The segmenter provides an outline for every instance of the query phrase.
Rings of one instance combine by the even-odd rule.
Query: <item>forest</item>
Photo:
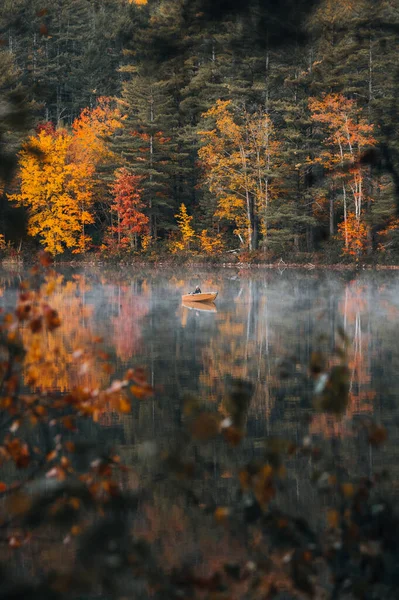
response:
[[[178,256],[217,256],[234,249],[246,260],[297,256],[334,262],[363,259],[396,262],[398,247],[397,193],[399,161],[397,141],[398,7],[394,0],[323,0],[319,2],[283,2],[275,14],[268,4],[255,1],[239,9],[229,2],[220,11],[207,2],[178,0],[61,0],[55,5],[38,0],[4,0],[0,9],[1,88],[4,98],[13,94],[29,102],[30,122],[23,132],[6,132],[3,144],[19,150],[17,174],[1,189],[1,244],[4,252],[13,255],[41,247],[55,255],[79,258],[89,253],[103,257],[141,256],[143,260],[172,253]]]
[[[111,0],[1,0],[0,15],[0,600],[395,600],[399,597],[398,354],[399,280],[394,272],[371,267],[398,268],[399,234],[398,60],[399,6],[395,0]],[[184,301],[185,292],[200,283],[203,290],[218,290],[217,304]],[[276,269],[248,269],[255,263],[276,265]]]

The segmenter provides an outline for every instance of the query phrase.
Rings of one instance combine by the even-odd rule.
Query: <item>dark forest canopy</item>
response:
[[[41,140],[36,128],[29,142],[39,160],[52,125],[55,132],[79,126],[81,110],[95,111],[105,97],[119,115],[121,125],[98,133],[110,153],[94,166],[83,212],[69,242],[58,240],[56,247],[82,253],[90,248],[108,254],[166,250],[213,253],[239,247],[279,256],[316,252],[338,261],[342,255],[366,258],[379,250],[379,259],[397,260],[397,206],[399,179],[397,83],[399,9],[395,1],[345,0],[220,2],[176,0],[130,2],[126,0],[62,0],[57,6],[38,0],[5,1],[0,9],[0,38],[2,57],[1,89],[7,94],[26,94],[35,126],[41,128]],[[6,242],[18,243],[26,239],[25,220],[31,236],[50,249],[44,237],[31,225],[33,200],[23,190],[23,167],[21,178],[5,191],[2,203],[2,230]],[[78,161],[77,171],[85,170],[72,135],[65,159]],[[78,200],[64,185],[70,211]],[[194,233],[185,237],[181,209]],[[230,132],[220,130],[221,119],[230,120]],[[227,152],[232,160],[226,165],[220,158]],[[6,140],[14,154],[17,140]],[[211,139],[210,133],[215,125],[219,133]],[[247,156],[247,164],[240,163],[240,156]]]

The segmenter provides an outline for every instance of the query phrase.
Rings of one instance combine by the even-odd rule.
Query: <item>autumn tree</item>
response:
[[[82,227],[93,222],[93,217],[86,209],[90,192],[90,181],[85,173],[81,173],[74,164],[69,161],[69,152],[73,137],[65,130],[49,132],[43,129],[28,139],[20,154],[20,191],[9,196],[10,200],[27,207],[29,216],[28,233],[38,238],[47,250],[54,255],[62,253],[66,249],[79,250],[86,246],[88,241],[82,232]]]
[[[75,162],[98,163],[111,157],[111,151],[106,142],[107,138],[119,127],[123,118],[120,111],[108,97],[100,97],[94,108],[84,108],[72,124],[73,142],[72,152]]]
[[[221,234],[217,231],[213,231],[209,232],[207,229],[203,229],[198,236],[198,238],[200,245],[201,251],[209,255],[216,254],[222,251],[224,246]]]
[[[116,235],[116,241],[110,240],[109,246],[116,246],[117,250],[124,249],[136,250],[142,237],[148,233],[149,222],[149,218],[143,211],[145,207],[142,197],[141,177],[137,175],[132,175],[126,168],[122,168],[115,172],[115,180],[111,187],[111,192],[114,199],[111,209],[116,218],[116,224],[110,226],[110,232],[111,236]]]
[[[319,153],[312,162],[321,164],[331,175],[330,181],[342,203],[343,211],[343,225],[338,228],[340,237],[344,243],[344,253],[357,256],[365,250],[367,236],[365,232],[366,228],[365,216],[372,199],[368,193],[370,188],[365,168],[361,162],[364,152],[375,145],[376,141],[373,135],[373,125],[368,123],[354,100],[347,99],[341,94],[325,94],[320,99],[310,98],[309,103],[313,121],[319,125],[324,134],[328,134]],[[330,202],[334,203],[334,194],[330,194]],[[333,205],[330,209],[330,215],[334,214]]]
[[[109,143],[109,138],[121,125],[124,118],[119,109],[110,98],[103,97],[98,99],[97,104],[92,108],[85,108],[75,120],[72,125],[72,141],[70,149],[70,161],[80,173],[91,193],[87,196],[85,208],[93,215],[97,228],[102,232],[110,223],[110,195],[109,184],[113,177],[115,158]],[[82,228],[82,236],[86,233],[83,223]]]
[[[190,246],[195,237],[195,232],[191,224],[193,217],[188,214],[187,209],[184,203],[182,203],[179,212],[175,215],[178,225],[178,233],[176,239],[172,239],[171,248],[172,252],[175,253],[181,251],[186,251],[190,250]]]
[[[278,151],[278,144],[275,138],[274,129],[269,116],[265,113],[258,112],[251,114],[247,112],[235,110],[231,102],[218,100],[214,106],[204,114],[204,118],[212,120],[214,124],[212,128],[201,131],[200,135],[203,145],[199,151],[199,156],[204,168],[204,181],[217,199],[216,216],[235,222],[235,232],[243,243],[251,250],[258,247],[260,231],[263,235],[263,241],[267,246],[268,224],[270,213],[270,203],[277,194],[276,177],[276,155]]]
[[[85,252],[90,246],[92,241],[91,236],[87,231],[87,226],[94,223],[94,192],[97,183],[96,168],[109,159],[110,153],[103,139],[119,125],[119,112],[112,107],[108,99],[100,99],[98,106],[90,110],[86,108],[73,124],[72,132],[62,129],[57,129],[49,122],[38,126],[36,135],[29,137],[20,155],[20,192],[10,195],[11,200],[28,208],[29,213],[28,234],[39,237],[47,250],[53,254],[60,254],[67,248],[75,252]]]

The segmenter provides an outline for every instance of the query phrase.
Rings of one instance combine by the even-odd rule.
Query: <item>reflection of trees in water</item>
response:
[[[288,272],[282,276],[272,273],[248,278],[209,280],[220,292],[217,313],[198,313],[189,310],[185,326],[181,323],[180,295],[193,281],[183,281],[178,289],[168,278],[134,277],[130,285],[110,284],[105,277],[100,287],[93,278],[89,288],[84,277],[73,280],[59,291],[59,302],[64,302],[71,308],[63,331],[65,352],[97,332],[103,334],[105,346],[111,347],[115,336],[123,337],[123,321],[127,334],[138,331],[139,340],[111,356],[119,378],[127,363],[145,365],[157,390],[155,398],[134,402],[132,413],[114,421],[111,413],[104,414],[103,426],[79,422],[79,430],[84,440],[99,440],[103,447],[120,444],[120,453],[130,466],[123,485],[132,490],[156,474],[154,485],[138,510],[134,531],[155,543],[156,551],[166,565],[201,564],[206,574],[227,560],[241,560],[242,545],[239,537],[233,538],[216,525],[212,514],[203,514],[193,503],[193,494],[205,503],[220,505],[234,503],[238,489],[236,469],[263,454],[266,436],[277,435],[301,443],[310,430],[304,418],[311,413],[309,387],[303,375],[313,349],[319,344],[329,353],[336,344],[335,332],[340,324],[345,324],[351,347],[350,365],[352,402],[341,426],[335,428],[315,416],[311,431],[321,444],[326,432],[335,431],[337,436],[324,442],[326,447],[337,445],[341,458],[340,467],[352,477],[371,473],[372,468],[383,462],[395,465],[397,458],[394,443],[378,456],[359,434],[353,434],[348,424],[371,407],[385,421],[397,410],[396,370],[399,357],[396,340],[396,283],[362,276],[356,280]],[[237,449],[231,449],[222,440],[186,445],[185,440],[186,423],[182,411],[182,399],[188,391],[198,394],[209,410],[225,410],[226,380],[230,377],[243,377],[254,381],[255,390],[246,425],[248,435]],[[327,500],[319,495],[309,477],[312,467],[308,456],[294,456],[286,460],[287,473],[273,501],[280,509],[307,517],[315,529],[321,526]],[[157,450],[167,450],[175,441],[178,458],[194,464],[193,477],[186,482],[177,476],[170,481],[163,476],[159,464],[143,451],[143,442],[156,441]],[[392,405],[378,405],[384,381],[388,382],[388,394]],[[45,563],[46,550],[42,544],[36,563]],[[54,544],[55,552],[63,555],[62,545]],[[390,429],[394,442],[396,433],[394,423]],[[86,333],[77,333],[83,322]],[[90,304],[90,311],[80,309]],[[318,341],[323,332],[326,339]]]
[[[153,420],[159,420],[160,433],[181,422],[181,398],[188,392],[198,393],[204,400],[218,405],[222,411],[226,376],[249,378],[256,386],[249,416],[249,422],[254,431],[282,430],[286,427],[294,427],[304,411],[309,410],[309,387],[304,391],[304,378],[298,375],[309,363],[311,351],[317,346],[319,335],[325,335],[324,346],[327,352],[332,352],[337,342],[337,327],[346,324],[350,345],[351,399],[347,420],[355,415],[372,410],[377,391],[373,385],[373,370],[380,368],[380,356],[383,351],[379,338],[380,322],[392,318],[392,302],[379,305],[377,314],[374,299],[379,283],[368,279],[360,285],[355,282],[345,283],[346,277],[290,273],[282,276],[270,272],[256,277],[252,276],[230,279],[212,277],[206,285],[219,288],[216,314],[179,309],[179,294],[192,288],[193,277],[167,280],[147,281],[151,292],[151,305],[148,315],[142,320],[143,348],[139,358],[145,362],[155,385],[162,384],[162,405],[156,401],[150,416],[152,431],[155,426]],[[314,431],[327,433],[331,428],[328,422],[315,421]],[[166,299],[167,294],[174,294],[174,300]],[[336,432],[342,431],[341,426],[334,425]]]
[[[113,296],[111,302],[116,305],[116,313],[112,320],[113,330],[110,341],[110,345],[114,348],[117,356],[122,362],[127,362],[140,351],[142,345],[141,320],[147,313],[149,309],[149,299],[148,290],[145,285],[135,281],[128,285],[114,287],[113,292]]]
[[[47,288],[49,292],[48,299],[54,309],[64,316],[60,327],[49,336],[44,330],[38,334],[32,334],[29,329],[25,329],[23,333],[24,343],[29,350],[25,361],[25,379],[34,383],[39,382],[41,390],[67,392],[78,384],[93,389],[105,384],[107,378],[105,373],[93,359],[90,349],[95,337],[94,330],[94,322],[93,305],[86,300],[90,287],[83,276],[76,276],[72,279],[64,280],[61,275],[55,280],[49,280]]]
[[[88,360],[77,372],[73,351],[84,351],[97,334],[103,336],[105,349],[111,348],[110,358],[117,374],[132,364],[145,364],[152,384],[159,386],[160,401],[151,401],[151,409],[144,403],[134,408],[135,421],[140,412],[152,431],[166,432],[181,421],[181,399],[187,391],[199,393],[205,401],[215,403],[222,411],[226,377],[248,378],[256,385],[248,423],[254,433],[296,425],[302,411],[309,409],[308,394],[298,373],[309,364],[310,355],[320,334],[328,335],[327,350],[333,350],[338,326],[342,324],[346,329],[350,345],[351,399],[347,419],[372,410],[380,394],[374,384],[375,375],[381,387],[385,369],[393,367],[394,331],[388,323],[394,323],[398,312],[388,284],[366,278],[345,282],[346,277],[309,274],[268,272],[255,275],[243,272],[239,275],[199,274],[164,277],[160,274],[123,274],[124,283],[114,274],[92,272],[86,277],[67,274],[64,283],[59,282],[52,298],[54,307],[67,306],[67,314],[60,329],[49,339],[43,338],[37,352],[45,363],[50,356],[57,356],[42,378],[42,385],[64,391],[79,381],[91,387],[104,383],[108,376],[100,363]],[[198,281],[206,289],[219,289],[217,313],[199,313],[180,308],[180,294],[192,288]],[[329,419],[317,418],[312,426],[315,433],[343,432],[341,425],[331,426]],[[383,382],[393,403],[396,392],[390,380]],[[102,418],[105,424],[115,424],[111,414]],[[379,359],[383,352],[387,352],[387,360]],[[4,281],[7,295],[10,281]]]

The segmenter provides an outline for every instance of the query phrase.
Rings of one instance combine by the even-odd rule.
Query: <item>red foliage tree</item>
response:
[[[146,235],[148,231],[149,218],[143,213],[144,205],[142,198],[142,190],[140,187],[141,177],[130,174],[126,168],[117,169],[115,180],[111,187],[111,192],[114,198],[114,202],[110,209],[116,213],[116,224],[111,225],[110,230],[111,238],[107,245],[117,245],[118,249],[125,248],[136,250],[139,244],[140,236]]]

